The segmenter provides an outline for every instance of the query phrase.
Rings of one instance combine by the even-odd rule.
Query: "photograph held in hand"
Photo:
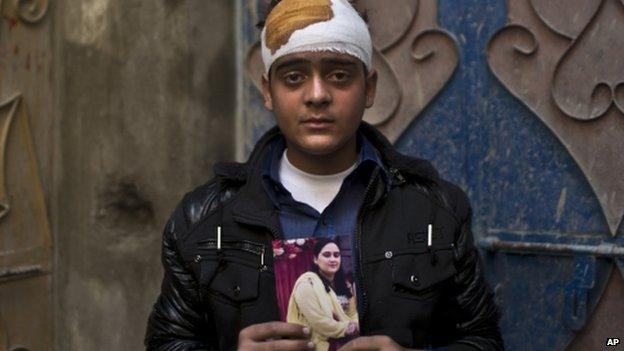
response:
[[[298,324],[309,328],[316,350],[336,350],[357,336],[359,331],[356,295],[351,254],[351,238],[347,236],[330,238],[305,238],[273,241],[274,267],[278,302],[281,320],[285,322]]]

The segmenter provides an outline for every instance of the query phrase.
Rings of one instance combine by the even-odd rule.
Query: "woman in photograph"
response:
[[[351,284],[346,281],[344,272],[341,266],[341,251],[337,241],[329,238],[319,238],[314,246],[313,251],[313,263],[309,271],[301,275],[295,283],[288,305],[287,322],[300,324],[309,327],[311,331],[311,339],[316,345],[318,350],[335,350],[348,339],[358,333],[358,317],[354,293]]]

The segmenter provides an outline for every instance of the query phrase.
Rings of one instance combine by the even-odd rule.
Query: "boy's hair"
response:
[[[265,24],[266,20],[266,19],[273,9],[276,6],[282,1],[280,0],[270,0],[270,2],[267,7],[266,13],[265,13],[263,18],[256,24],[256,27],[261,30],[262,30]],[[367,12],[365,11],[361,11],[361,10],[357,8],[357,4],[358,0],[348,0],[365,22],[368,24],[368,19]]]

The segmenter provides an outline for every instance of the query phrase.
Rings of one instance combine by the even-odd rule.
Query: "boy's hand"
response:
[[[281,322],[267,322],[269,323],[255,324],[244,329],[239,333],[238,350],[250,351],[253,350],[272,350],[287,351],[314,350],[315,346],[310,340],[310,332],[308,328],[300,325]]]
[[[351,341],[338,350],[341,351],[375,351],[379,350],[390,351],[408,351],[395,342],[388,336],[368,336],[366,337],[359,337]]]

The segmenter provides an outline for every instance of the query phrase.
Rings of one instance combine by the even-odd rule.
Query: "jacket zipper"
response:
[[[221,246],[224,249],[232,249],[245,251],[259,256],[264,253],[264,246],[265,245],[249,241],[238,241],[236,242],[224,241]],[[200,248],[209,249],[217,249],[217,241],[213,239],[208,240],[200,243]]]
[[[266,271],[268,268],[265,261],[265,255],[266,249],[265,245],[251,242],[247,241],[242,241],[237,244],[233,244],[230,242],[224,242],[222,245],[222,249],[228,249],[239,250],[251,253],[259,256],[260,260],[259,271]],[[213,249],[217,250],[217,244],[216,240],[209,240],[209,241],[202,243],[203,245],[199,248],[208,249]],[[197,263],[207,259],[207,255],[197,254],[193,260]]]
[[[226,241],[222,242],[221,247],[223,249],[231,249],[245,251],[260,256],[260,261],[259,270],[262,272],[269,270],[266,264],[266,245],[245,240],[236,242]],[[202,249],[214,249],[219,250],[219,246],[216,239],[210,239],[200,243]],[[274,237],[275,237],[277,231],[267,226],[254,223],[250,223],[244,219],[243,223],[251,225],[256,225],[267,228],[272,232]],[[198,254],[193,261],[199,262],[205,259],[205,255]]]
[[[377,181],[380,169],[376,168],[373,176],[366,189],[362,205],[360,208],[357,220],[357,225],[355,235],[355,249],[358,253],[357,268],[358,272],[357,279],[358,280],[357,289],[360,293],[358,303],[361,312],[359,320],[360,328],[360,334],[364,335],[368,332],[363,329],[365,326],[365,319],[368,307],[367,294],[364,288],[364,272],[362,262],[361,232],[361,228],[363,224],[363,216],[365,211],[368,207],[368,197],[373,186]]]

